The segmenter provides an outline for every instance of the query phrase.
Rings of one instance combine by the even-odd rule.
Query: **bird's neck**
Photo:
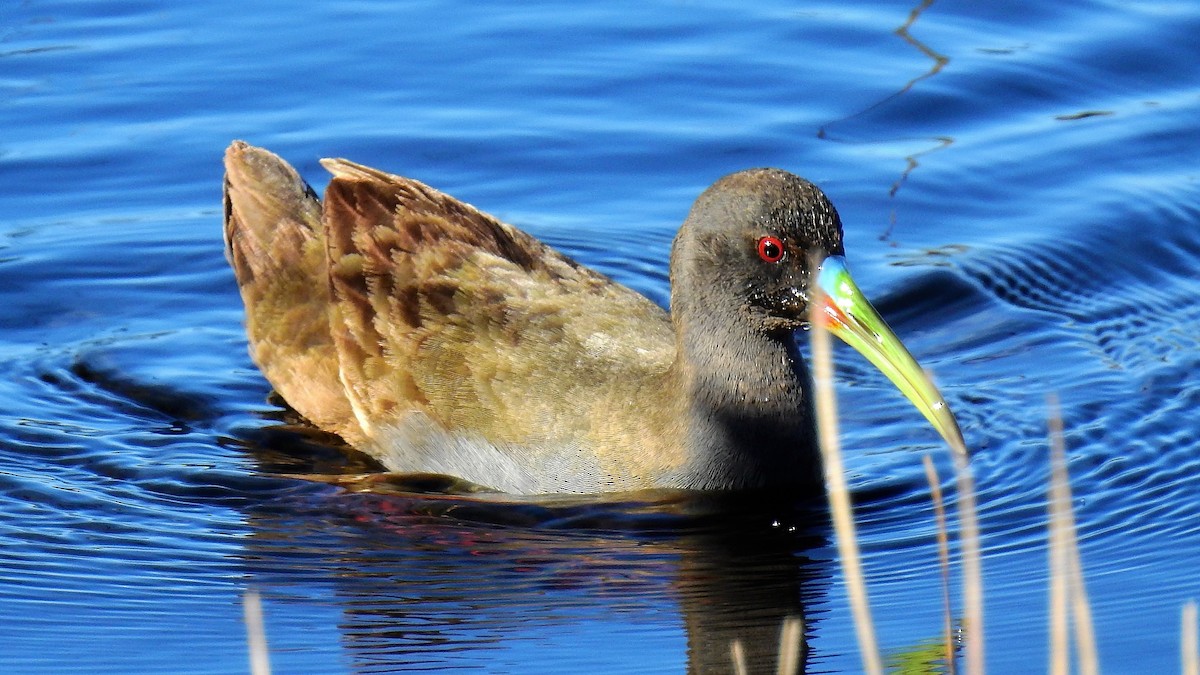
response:
[[[710,307],[696,316],[675,318],[679,337],[678,368],[686,374],[683,378],[689,402],[687,443],[690,457],[689,487],[722,489],[779,486],[809,487],[820,481],[820,467],[817,457],[810,397],[810,377],[791,335],[767,335],[750,329],[737,315],[720,318],[719,308]]]

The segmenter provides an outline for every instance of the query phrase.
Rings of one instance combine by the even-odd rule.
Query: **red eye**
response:
[[[772,236],[766,236],[759,239],[757,247],[758,253],[761,259],[770,263],[775,263],[780,261],[784,256],[785,251],[782,242],[779,238]]]

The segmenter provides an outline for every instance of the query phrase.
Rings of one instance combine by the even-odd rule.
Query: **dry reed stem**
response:
[[[794,675],[800,671],[801,642],[803,638],[803,619],[798,616],[789,616],[781,623],[780,650],[777,662],[777,675]]]
[[[820,309],[822,294],[815,282],[811,287],[810,318],[817,422],[829,502],[832,514],[840,560],[846,580],[864,671],[870,675],[883,674],[883,666],[879,653],[862,570],[851,504],[846,484],[838,434],[836,395],[833,389],[833,369],[829,333],[824,324],[826,319]]]
[[[1193,600],[1186,603],[1182,610],[1181,657],[1183,675],[1200,675],[1200,649],[1197,620],[1197,603]]]
[[[1084,581],[1073,517],[1069,517],[1067,533],[1068,547],[1067,551],[1068,581],[1070,589],[1075,636],[1080,665],[1079,672],[1083,675],[1098,675],[1100,671],[1098,653],[1089,599]]]
[[[925,454],[923,461],[926,477],[930,487],[935,516],[938,553],[944,610],[943,627],[946,656],[946,666],[948,675],[954,675],[957,671],[953,638],[953,615],[951,602],[950,587],[949,545],[943,497],[939,479],[931,457]]]
[[[958,493],[957,511],[958,511],[963,570],[963,598],[965,658],[965,671],[972,675],[983,675],[985,671],[983,586],[982,573],[980,533],[978,522],[974,480],[969,464],[969,455],[964,445],[959,442],[950,444],[951,455],[954,460]]]
[[[1049,410],[1049,425],[1051,449],[1051,481],[1055,496],[1051,501],[1060,507],[1056,516],[1061,528],[1062,562],[1075,632],[1075,641],[1080,663],[1079,672],[1083,675],[1095,675],[1099,673],[1099,661],[1090,606],[1084,581],[1079,551],[1076,526],[1071,502],[1072,498],[1068,472],[1066,467],[1062,417],[1057,396],[1051,395],[1047,399]]]
[[[1070,605],[1068,577],[1069,573],[1067,558],[1066,521],[1064,513],[1070,509],[1069,494],[1064,491],[1057,464],[1061,459],[1059,452],[1060,444],[1056,441],[1055,426],[1052,412],[1050,421],[1051,437],[1051,476],[1047,493],[1050,587],[1049,603],[1050,621],[1050,648],[1048,674],[1053,675],[1068,675],[1070,668],[1069,633],[1069,617]]]
[[[740,639],[733,639],[730,644],[730,653],[733,669],[735,675],[747,675],[748,671],[744,649]]]
[[[270,675],[269,659],[264,624],[262,607],[260,595],[257,590],[250,589],[245,592],[243,600],[244,620],[246,625],[251,675]]]

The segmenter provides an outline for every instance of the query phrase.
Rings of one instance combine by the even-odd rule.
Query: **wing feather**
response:
[[[380,172],[343,160],[322,161],[335,176],[325,195],[324,222],[327,234],[334,321],[333,333],[349,398],[362,419],[399,421],[406,412],[418,410],[447,430],[468,429],[492,443],[535,447],[576,442],[598,432],[587,408],[646,377],[663,374],[674,358],[674,340],[668,315],[648,299],[579,264],[523,232],[416,181]]]

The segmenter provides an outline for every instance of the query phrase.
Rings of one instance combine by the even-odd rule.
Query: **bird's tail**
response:
[[[292,167],[275,154],[237,140],[225,151],[224,234],[227,256],[233,268],[246,309],[246,324],[251,356],[273,386],[294,409],[322,428],[336,431],[353,444],[359,433],[339,375],[338,358],[329,327],[330,296],[327,257],[321,202],[317,195]]]

